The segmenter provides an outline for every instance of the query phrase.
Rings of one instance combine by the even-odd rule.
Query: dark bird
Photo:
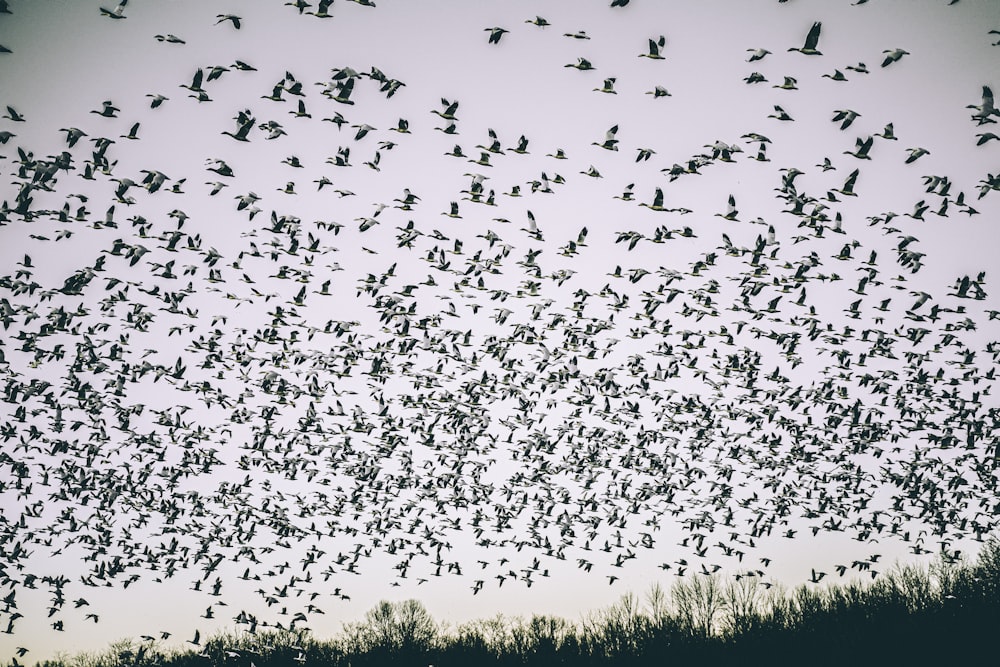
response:
[[[217,20],[215,25],[228,21],[232,24],[234,28],[238,30],[241,28],[242,17],[232,14],[217,14]]]
[[[658,39],[654,41],[651,37],[648,41],[648,52],[646,53],[639,54],[639,57],[643,57],[660,60],[665,59],[661,52],[665,45],[665,36],[660,35]]]
[[[102,102],[102,108],[99,110],[92,110],[89,112],[108,118],[116,118],[120,109],[114,106],[113,102],[110,100],[106,100]]]
[[[112,19],[123,19],[127,18],[124,13],[125,8],[129,0],[119,0],[118,5],[113,9],[109,9],[103,6],[99,8],[100,14]]]
[[[510,32],[502,27],[493,27],[483,29],[491,34],[489,34],[488,43],[491,44],[498,44],[505,33]]]
[[[802,48],[794,47],[789,48],[788,51],[796,51],[806,55],[823,55],[817,49],[822,23],[820,22],[814,22],[807,35],[804,44]]]

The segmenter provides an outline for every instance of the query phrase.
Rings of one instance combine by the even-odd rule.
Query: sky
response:
[[[974,554],[997,515],[994,377],[1000,308],[993,291],[1000,140],[986,90],[997,88],[999,5],[985,0],[669,2],[527,1],[333,2],[327,19],[277,0],[132,2],[9,1],[0,17],[0,163],[5,173],[0,222],[2,423],[0,575],[0,654],[31,662],[145,635],[172,646],[212,631],[280,623],[329,636],[381,600],[417,599],[450,624],[497,614],[555,613],[571,619],[675,576],[752,574],[764,583],[824,585],[910,562]],[[818,23],[817,55],[798,52]]]

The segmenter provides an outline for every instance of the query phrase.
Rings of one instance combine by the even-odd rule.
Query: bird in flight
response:
[[[806,37],[804,44],[801,48],[797,47],[791,47],[787,51],[796,51],[806,55],[823,55],[817,48],[819,40],[822,24],[821,22],[814,22],[809,31]]]
[[[117,6],[113,9],[109,9],[103,6],[99,8],[101,15],[115,20],[128,18],[124,15],[125,7],[127,6],[128,0],[120,0]]]

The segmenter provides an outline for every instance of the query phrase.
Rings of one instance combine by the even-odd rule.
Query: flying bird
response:
[[[806,37],[804,44],[801,48],[797,47],[791,47],[787,51],[796,51],[806,55],[823,55],[817,50],[822,24],[821,22],[814,22],[809,31]]]

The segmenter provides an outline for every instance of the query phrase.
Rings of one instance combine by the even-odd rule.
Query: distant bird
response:
[[[795,120],[779,105],[774,105],[774,113],[767,116],[770,118],[774,118],[781,121],[791,121]]]
[[[329,9],[335,0],[320,0],[317,4],[317,10],[314,12],[305,12],[308,14],[312,15],[317,18],[333,18],[333,15],[329,13]]]
[[[873,135],[881,138],[885,140],[897,140],[897,137],[895,137],[893,123],[889,122],[885,127],[881,133],[877,133]]]
[[[823,55],[817,48],[822,25],[821,22],[814,22],[807,35],[804,44],[802,48],[794,47],[789,48],[788,51],[796,51],[806,55]]]
[[[494,27],[490,28],[485,28],[484,30],[490,33],[488,40],[488,43],[493,44],[498,44],[505,33],[508,33],[509,31],[501,27]]]
[[[788,76],[784,76],[783,84],[777,84],[771,87],[778,88],[788,90],[797,90],[797,81],[794,77]]]
[[[855,111],[848,109],[843,110],[836,110],[832,119],[832,122],[841,122],[840,130],[845,130],[853,123],[855,119],[861,116],[861,114]]]
[[[665,59],[661,52],[665,45],[665,36],[661,34],[657,40],[650,38],[648,41],[648,52],[639,54],[639,57],[644,57],[659,60]]]
[[[873,145],[874,137],[870,136],[865,139],[857,138],[856,141],[855,151],[845,151],[843,152],[859,159],[869,160],[871,159],[868,154]]]
[[[606,132],[604,141],[600,143],[596,142],[592,142],[592,145],[596,145],[607,150],[615,151],[619,150],[617,146],[618,141],[615,137],[618,130],[618,125],[614,125]]]
[[[880,66],[884,68],[891,64],[900,60],[905,55],[909,55],[909,52],[899,48],[888,50],[883,51],[886,56]]]
[[[233,27],[238,30],[241,29],[241,25],[242,17],[232,14],[218,14],[216,18],[218,19],[215,24],[216,25],[228,21],[232,24]]]
[[[444,119],[449,120],[458,120],[455,115],[459,106],[459,101],[450,101],[444,98],[441,98],[441,104],[443,108],[443,111],[433,110],[430,112],[434,113]]]
[[[543,28],[551,25],[546,19],[540,16],[537,16],[533,19],[524,20],[526,24],[527,23],[532,24]]]
[[[186,44],[185,40],[182,39],[172,34],[158,34],[154,36],[157,41],[178,44]]]
[[[611,94],[617,94],[614,89],[615,77],[611,77],[605,79],[602,87],[592,89],[595,90],[593,91]]]
[[[127,18],[124,14],[125,7],[127,6],[128,0],[119,0],[118,5],[113,9],[109,9],[103,6],[99,8],[100,14],[109,18],[117,20]]]
[[[89,112],[108,118],[116,118],[117,114],[120,110],[117,106],[116,108],[111,100],[106,100],[102,102],[102,108],[99,110],[92,110]]]
[[[150,108],[155,109],[162,105],[163,102],[170,99],[161,94],[150,93],[145,96],[151,98]]]
[[[6,108],[6,114],[3,115],[3,118],[7,118],[13,122],[25,122],[25,117],[16,110],[11,106],[7,105]]]
[[[967,105],[967,108],[977,110],[972,116],[972,120],[977,120],[979,125],[998,122],[990,116],[1000,116],[1000,112],[995,105],[993,92],[989,86],[984,85],[982,88],[982,101],[980,105]]]
[[[654,99],[671,95],[666,88],[660,85],[656,85],[652,91],[646,91],[645,95],[646,94],[654,95]]]
[[[564,65],[564,67],[571,68],[575,68],[582,71],[592,70],[595,69],[591,62],[585,58],[579,57],[577,63],[572,63]]]
[[[923,156],[929,154],[928,150],[921,147],[916,147],[912,148],[908,148],[907,151],[909,154],[904,163],[909,164]]]
[[[750,48],[746,50],[751,53],[751,55],[746,62],[753,62],[761,60],[771,53],[770,51],[764,48]]]
[[[664,194],[662,188],[656,186],[653,201],[650,203],[640,202],[640,206],[648,208],[653,211],[662,212],[670,211],[663,206],[664,198]],[[623,195],[623,199],[631,199],[631,187],[626,189],[627,196]]]

